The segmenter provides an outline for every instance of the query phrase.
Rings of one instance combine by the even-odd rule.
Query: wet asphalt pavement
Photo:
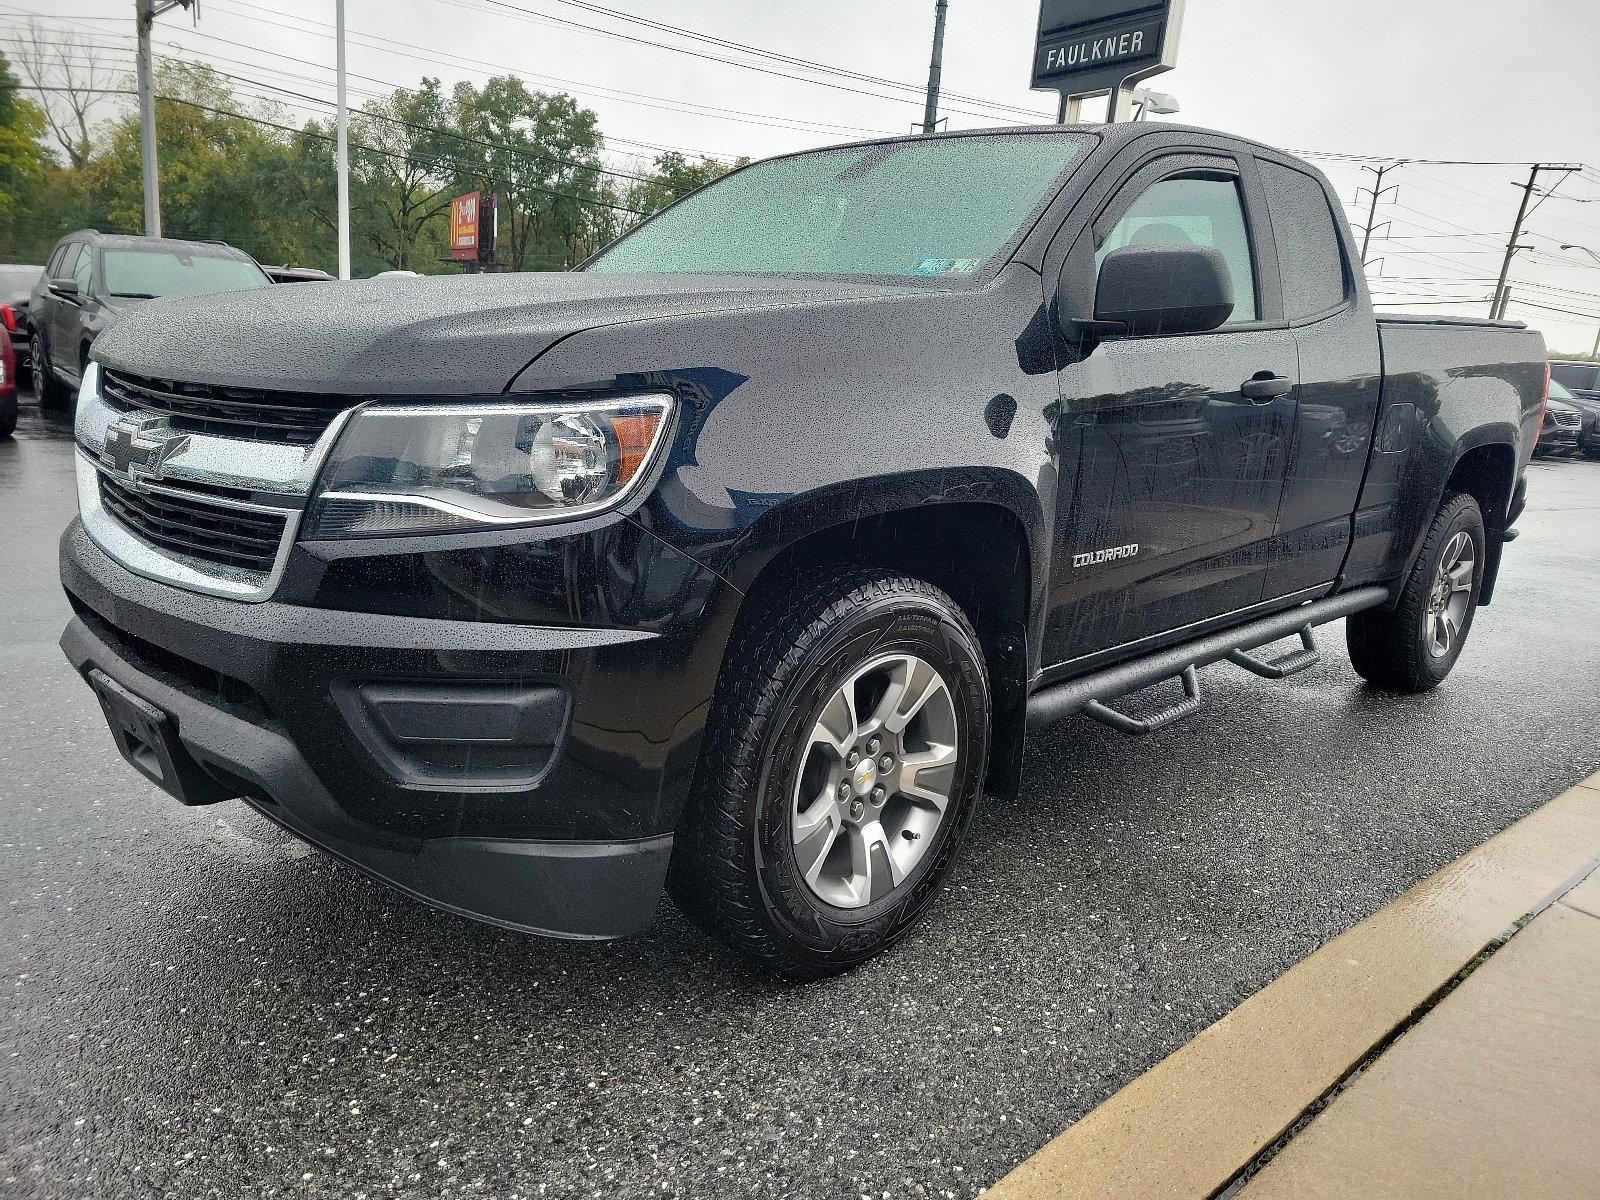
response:
[[[240,803],[184,810],[119,760],[91,696],[54,644],[68,612],[54,575],[55,538],[73,513],[68,427],[27,408],[16,439],[0,442],[0,942],[0,1197],[736,1197],[969,1196],[1304,955],[1600,765],[1600,461],[1534,464],[1523,531],[1455,675],[1434,695],[1399,699],[1365,690],[1350,670],[1337,627],[1323,631],[1324,663],[1275,685],[1221,665],[1202,674],[1210,703],[1200,718],[1142,742],[1075,720],[1035,739],[1021,796],[981,811],[947,897],[902,948],[842,979],[793,988],[757,978],[666,909],[648,938],[585,946],[531,940],[427,909],[280,834]]]

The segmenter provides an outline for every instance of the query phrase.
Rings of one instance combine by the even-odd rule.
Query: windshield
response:
[[[1563,402],[1570,401],[1575,398],[1571,392],[1559,382],[1553,379],[1549,383],[1548,397],[1551,399]]]
[[[1558,363],[1551,363],[1552,380],[1565,385],[1568,389],[1585,390],[1595,389],[1600,383],[1600,366],[1586,363]]]
[[[169,249],[106,249],[103,260],[103,274],[106,292],[114,296],[135,297],[158,297],[187,295],[270,286],[270,281],[254,262],[243,258],[183,252]]]
[[[974,276],[1011,241],[1086,144],[1082,136],[1050,135],[945,138],[811,153],[755,164],[703,189],[620,240],[585,268],[597,272],[657,272],[816,273],[873,276],[893,275],[959,278]]]

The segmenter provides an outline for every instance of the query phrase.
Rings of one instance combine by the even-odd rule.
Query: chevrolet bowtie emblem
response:
[[[189,435],[174,435],[166,417],[142,417],[130,415],[113,422],[107,429],[100,461],[113,471],[134,483],[160,480],[169,461],[186,450],[190,443]]]

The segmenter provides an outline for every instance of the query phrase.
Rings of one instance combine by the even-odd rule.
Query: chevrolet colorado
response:
[[[665,890],[694,921],[785,977],[814,977],[855,965],[902,937],[941,891],[980,794],[1016,786],[1028,727],[1079,714],[1143,735],[1200,706],[1199,668],[1224,659],[1276,679],[1316,660],[1313,626],[1344,617],[1353,667],[1376,686],[1410,693],[1436,686],[1453,667],[1515,530],[1547,378],[1541,337],[1516,324],[1374,315],[1337,199],[1319,172],[1283,152],[1211,131],[1131,124],[923,136],[800,153],[743,167],[667,209],[569,273],[369,281],[215,296],[133,313],[96,343],[75,418],[80,517],[62,536],[61,575],[75,613],[61,645],[98,696],[118,747],[134,766],[187,804],[241,798],[276,823],[421,900],[512,929],[586,939],[622,936],[648,927]],[[1159,712],[1117,699],[1171,678],[1187,695]],[[1298,634],[1301,648],[1269,658],[1260,647]]]

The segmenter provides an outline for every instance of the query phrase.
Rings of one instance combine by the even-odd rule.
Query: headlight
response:
[[[672,403],[668,396],[652,395],[597,403],[443,405],[373,404],[359,410],[342,432],[323,471],[309,511],[304,536],[314,539],[444,532],[571,519],[618,505],[643,481],[668,424]]]

